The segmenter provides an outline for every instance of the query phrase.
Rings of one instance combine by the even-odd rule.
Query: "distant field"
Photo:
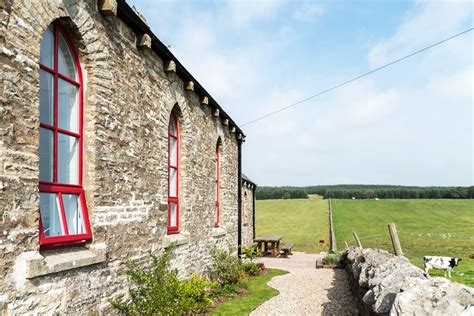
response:
[[[283,242],[291,242],[295,244],[293,249],[296,251],[303,251],[309,253],[317,253],[328,250],[328,225],[327,208],[328,204],[327,200],[309,199],[304,200],[258,200],[256,206],[256,232],[257,236],[264,235],[280,235],[284,237]],[[320,240],[326,241],[323,246],[318,245]]]
[[[364,247],[379,248],[391,251],[392,249],[390,238],[388,234],[387,224],[391,222],[396,223],[403,251],[413,264],[422,267],[422,257],[426,255],[455,256],[463,259],[452,275],[452,280],[474,287],[474,260],[468,257],[474,253],[474,200],[337,200],[333,200],[333,216],[338,247],[342,249],[346,240],[351,245],[356,245],[352,235],[353,231],[357,232]],[[444,272],[431,270],[430,275],[443,276]]]

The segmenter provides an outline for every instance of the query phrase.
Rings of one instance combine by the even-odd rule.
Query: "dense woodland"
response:
[[[386,199],[465,199],[474,198],[474,186],[466,187],[429,187],[407,186],[381,185],[321,185],[317,186],[297,187],[286,186],[280,187],[261,186],[257,188],[256,197],[259,200],[272,199],[307,199],[308,195],[317,194],[325,198],[356,199],[371,199],[375,198]]]

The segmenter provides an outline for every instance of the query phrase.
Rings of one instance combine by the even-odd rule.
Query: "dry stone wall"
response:
[[[237,245],[237,220],[238,150],[236,134],[231,132],[219,116],[212,116],[212,107],[201,104],[197,94],[184,88],[184,83],[175,73],[164,71],[164,62],[150,49],[137,50],[137,35],[117,16],[105,16],[99,13],[96,1],[11,0],[0,2],[0,62],[1,66],[0,101],[0,312],[8,314],[22,314],[28,312],[44,314],[56,313],[73,314],[109,310],[108,298],[123,293],[127,284],[124,274],[124,263],[131,259],[149,263],[148,251],[161,252],[164,246],[175,240],[179,245],[174,252],[174,264],[183,276],[204,272],[210,247],[217,244]],[[70,249],[39,253],[39,197],[38,193],[39,161],[39,65],[40,42],[46,28],[58,18],[72,36],[79,53],[84,79],[84,187],[94,241],[85,247],[101,249],[100,256],[91,261]],[[179,113],[180,137],[180,235],[167,235],[167,136],[169,115],[174,108]],[[215,212],[215,148],[219,136],[221,140],[221,228],[214,228]],[[84,263],[83,267],[64,270],[63,258],[71,258],[69,264]]]
[[[464,285],[456,283],[444,278],[436,277],[430,278],[426,276],[423,270],[413,265],[404,257],[399,257],[382,250],[374,249],[347,248],[342,256],[354,294],[359,303],[359,310],[365,315],[474,315],[474,289]]]

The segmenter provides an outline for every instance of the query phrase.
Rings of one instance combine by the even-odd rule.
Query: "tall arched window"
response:
[[[215,169],[216,170],[215,177],[215,186],[216,184],[215,191],[216,191],[215,200],[216,212],[215,227],[219,227],[220,225],[220,141],[218,141],[216,147]]]
[[[40,212],[40,244],[43,249],[53,246],[82,242],[92,238],[82,183],[82,155],[83,131],[82,76],[78,56],[66,32],[59,23],[55,22],[47,29],[41,42],[40,59],[40,122],[39,137],[40,141],[39,150],[40,169],[39,176]]]
[[[243,222],[245,226],[248,222],[248,218],[249,216],[247,208],[247,200],[248,198],[247,191],[244,189],[245,190],[244,195],[242,206],[243,214]]]
[[[168,233],[178,233],[179,231],[179,155],[179,127],[175,111],[173,111],[170,116],[168,132]]]

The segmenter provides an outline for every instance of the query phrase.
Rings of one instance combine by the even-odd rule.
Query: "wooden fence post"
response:
[[[353,234],[359,248],[363,248],[363,247],[359,238],[356,232],[354,230]]]
[[[330,251],[333,253],[337,252],[337,247],[335,233],[333,221],[332,209],[332,205],[330,197],[328,200],[328,210],[330,234]]]
[[[395,255],[399,256],[403,256],[403,254],[397,231],[395,223],[389,223],[388,226],[390,237],[392,242],[393,248]]]

